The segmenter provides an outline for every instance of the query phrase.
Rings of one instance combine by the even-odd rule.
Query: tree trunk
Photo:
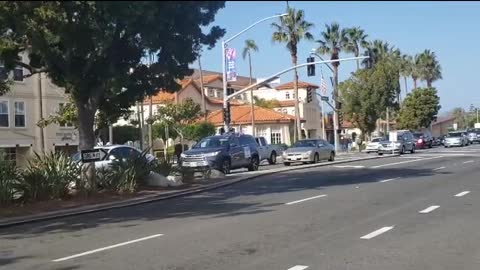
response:
[[[295,103],[295,110],[296,128],[296,132],[297,136],[293,136],[296,138],[301,139],[301,128],[300,115],[299,104],[298,85],[298,72],[296,68],[294,70],[294,83]],[[292,61],[294,66],[298,65],[297,64],[297,57],[296,55],[292,55]]]
[[[431,80],[427,80],[427,87],[430,88],[432,87],[432,81]]]
[[[202,109],[204,116],[204,121],[207,121],[206,103],[205,91],[203,83],[203,75],[201,63],[200,57],[199,55],[198,62],[199,66],[200,80],[200,86],[202,94]]]
[[[404,76],[405,91],[405,98],[408,94],[408,89],[407,80],[407,76]]]
[[[359,59],[356,60],[357,70],[361,69],[360,68],[360,64]],[[359,49],[357,48],[355,52],[355,57],[358,57],[359,55]]]
[[[94,122],[96,107],[91,105],[79,102],[75,102],[77,107],[79,123],[78,127],[79,137],[79,150],[89,150],[94,148],[95,144]],[[95,167],[93,162],[91,163],[84,163],[82,170],[82,179],[85,181],[87,190],[93,193],[96,189]]]
[[[414,89],[418,88],[417,87],[417,78],[413,77]]]
[[[250,90],[251,106],[251,118],[252,136],[256,137],[255,136],[255,118],[254,114],[255,114],[254,108],[253,97],[253,89]],[[252,85],[252,70],[251,57],[250,52],[248,52],[249,66],[249,85]]]
[[[150,96],[149,103],[149,118],[148,127],[149,149],[149,153],[153,155],[154,151],[153,150],[153,132],[152,128],[153,110],[153,100],[152,96]]]
[[[334,87],[333,91],[335,102],[335,108],[336,110],[339,106],[339,98],[340,96],[338,90],[338,61],[336,64],[335,62],[333,66],[334,72]],[[338,125],[336,128],[335,126],[333,127],[334,131],[334,135],[335,133],[335,129],[337,129],[340,125],[338,117],[338,113],[337,113],[333,116],[337,119],[334,119],[334,123],[337,123]],[[339,136],[338,132],[337,131],[335,138],[334,136],[334,140],[336,148],[338,148]],[[336,151],[339,149],[335,149]]]

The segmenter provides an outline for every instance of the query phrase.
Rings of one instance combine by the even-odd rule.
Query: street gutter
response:
[[[118,202],[113,202],[79,207],[71,209],[67,209],[42,213],[20,217],[0,219],[0,228],[12,227],[13,226],[49,220],[74,216],[121,208],[129,207],[147,203],[176,198],[195,194],[220,188],[260,177],[282,172],[302,170],[312,168],[360,161],[369,160],[388,158],[400,156],[398,153],[394,155],[390,155],[376,156],[328,162],[298,166],[288,167],[263,171],[257,174],[240,176],[239,178],[231,179],[233,175],[225,177],[228,178],[220,182],[207,185],[200,187],[191,188],[180,191],[174,191],[161,194],[151,195],[140,198],[134,198]]]

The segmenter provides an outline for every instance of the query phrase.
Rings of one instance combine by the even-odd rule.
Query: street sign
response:
[[[474,128],[480,128],[480,123],[475,123],[474,126]]]
[[[329,101],[329,97],[327,96],[321,96],[321,100],[323,101],[327,101],[328,102]]]
[[[94,162],[103,160],[106,156],[107,155],[107,151],[103,149],[93,149],[89,150],[81,150],[81,161],[84,163]]]

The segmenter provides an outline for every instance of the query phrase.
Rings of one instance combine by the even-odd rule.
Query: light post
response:
[[[236,38],[240,35],[247,31],[258,24],[267,20],[288,15],[288,13],[266,17],[252,24],[243,30],[228,39],[222,41],[221,50],[222,48],[222,62],[223,84],[223,105],[224,113],[227,109],[227,101],[228,103],[227,94],[227,88],[226,67],[226,50],[229,42]],[[228,131],[230,123],[228,123],[224,116],[224,122],[225,130]]]

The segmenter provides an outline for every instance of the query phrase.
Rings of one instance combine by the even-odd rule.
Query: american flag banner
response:
[[[321,83],[320,88],[321,94],[322,96],[326,96],[327,92],[327,85],[322,75],[321,79]]]

